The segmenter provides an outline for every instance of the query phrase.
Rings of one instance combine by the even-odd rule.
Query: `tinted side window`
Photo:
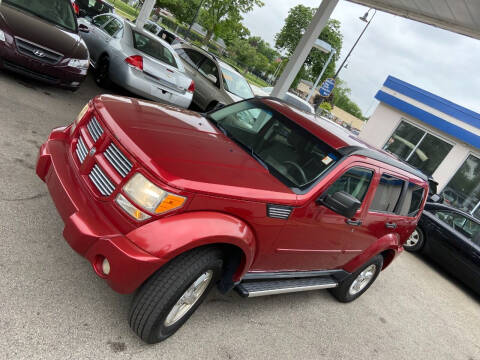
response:
[[[107,24],[104,28],[104,29],[110,36],[114,36],[122,27],[122,23],[116,19],[113,19],[112,21]]]
[[[111,17],[106,15],[99,15],[101,16],[96,16],[92,21],[93,24],[98,27],[102,27],[104,25],[109,21]]]
[[[376,190],[374,198],[370,207],[370,210],[377,211],[393,213],[396,207],[398,202],[404,185],[404,181],[393,176],[385,174],[383,174]]]
[[[343,191],[353,196],[362,202],[367,192],[370,183],[373,176],[373,172],[374,171],[362,168],[356,167],[350,169],[346,172],[329,187],[326,194],[331,195],[339,191]]]
[[[144,29],[156,35],[158,31],[158,29],[156,25],[149,23],[148,23],[144,25]]]
[[[216,80],[215,84],[218,84],[218,69],[214,62],[208,59],[205,59],[201,65],[198,70],[200,73],[206,77],[210,76],[214,76]]]
[[[416,216],[420,208],[423,198],[424,194],[424,190],[421,186],[411,183],[410,182],[408,187],[403,204],[400,211],[400,215],[409,216],[413,217]]]
[[[177,51],[179,55],[180,56],[188,63],[193,67],[197,67],[200,62],[205,58],[203,55],[196,51],[188,49],[177,49],[183,51]]]
[[[469,219],[468,218],[463,227],[464,233],[466,233],[467,237],[471,238],[476,244],[480,246],[480,223],[477,223]]]

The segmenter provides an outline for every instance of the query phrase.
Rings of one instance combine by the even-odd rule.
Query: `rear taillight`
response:
[[[189,86],[187,91],[191,93],[193,93],[195,90],[195,84],[193,80],[192,79],[190,86]]]
[[[128,64],[138,69],[143,71],[143,57],[139,55],[135,55],[127,58],[125,60]]]
[[[80,11],[79,7],[74,1],[72,4],[74,10],[77,15],[79,15],[79,11]]]

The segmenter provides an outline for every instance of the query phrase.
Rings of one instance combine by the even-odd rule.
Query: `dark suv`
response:
[[[0,4],[0,68],[13,71],[51,84],[58,85],[74,90],[78,89],[86,77],[89,64],[89,55],[85,44],[78,34],[77,20],[70,0],[2,0]]]
[[[236,103],[205,115],[147,101],[104,95],[92,100],[70,126],[53,130],[47,142],[40,149],[36,172],[46,183],[65,225],[63,235],[74,250],[88,259],[97,275],[105,279],[112,288],[122,294],[137,291],[129,316],[131,328],[147,343],[158,342],[173,334],[191,315],[215,284],[223,293],[235,287],[242,296],[251,297],[328,288],[339,301],[348,302],[358,298],[403,249],[402,245],[416,227],[428,192],[427,178],[416,169],[366,145],[336,126],[294,108],[274,98],[256,98]]]

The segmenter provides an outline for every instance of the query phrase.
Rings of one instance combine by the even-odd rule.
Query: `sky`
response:
[[[341,71],[339,77],[346,82],[348,87],[352,89],[351,99],[359,105],[364,115],[370,116],[379,102],[373,98],[389,74],[474,111],[480,113],[480,41],[431,26],[379,11],[350,57],[347,63],[347,68]],[[312,7],[319,7],[320,0],[263,0],[265,7],[257,8],[244,15],[244,25],[250,29],[252,36],[260,36],[274,47],[274,37],[281,29],[288,14],[289,9],[299,4]],[[331,17],[341,22],[341,31],[344,36],[341,57],[337,64],[341,63],[366,24],[359,19],[369,8],[343,0],[340,0]]]

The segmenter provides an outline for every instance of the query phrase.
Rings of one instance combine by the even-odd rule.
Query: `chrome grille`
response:
[[[133,165],[132,164],[116,145],[112,142],[106,149],[104,153],[105,157],[121,176],[125,178],[131,170]]]
[[[292,207],[286,206],[268,204],[267,207],[267,216],[273,218],[284,219],[288,219],[293,209]]]
[[[113,184],[97,164],[95,164],[92,169],[89,175],[90,180],[91,180],[98,190],[103,196],[108,196],[110,195],[114,192],[115,188]]]
[[[95,116],[93,116],[89,122],[88,121],[87,128],[88,130],[90,135],[94,141],[95,143],[101,137],[104,131]]]
[[[82,137],[80,136],[78,139],[78,141],[76,147],[76,153],[80,163],[83,163],[88,153],[88,150]]]
[[[60,62],[63,57],[63,55],[52,50],[46,48],[39,45],[18,37],[15,37],[15,41],[18,51],[24,55],[31,57],[35,59],[49,64],[54,65]]]

